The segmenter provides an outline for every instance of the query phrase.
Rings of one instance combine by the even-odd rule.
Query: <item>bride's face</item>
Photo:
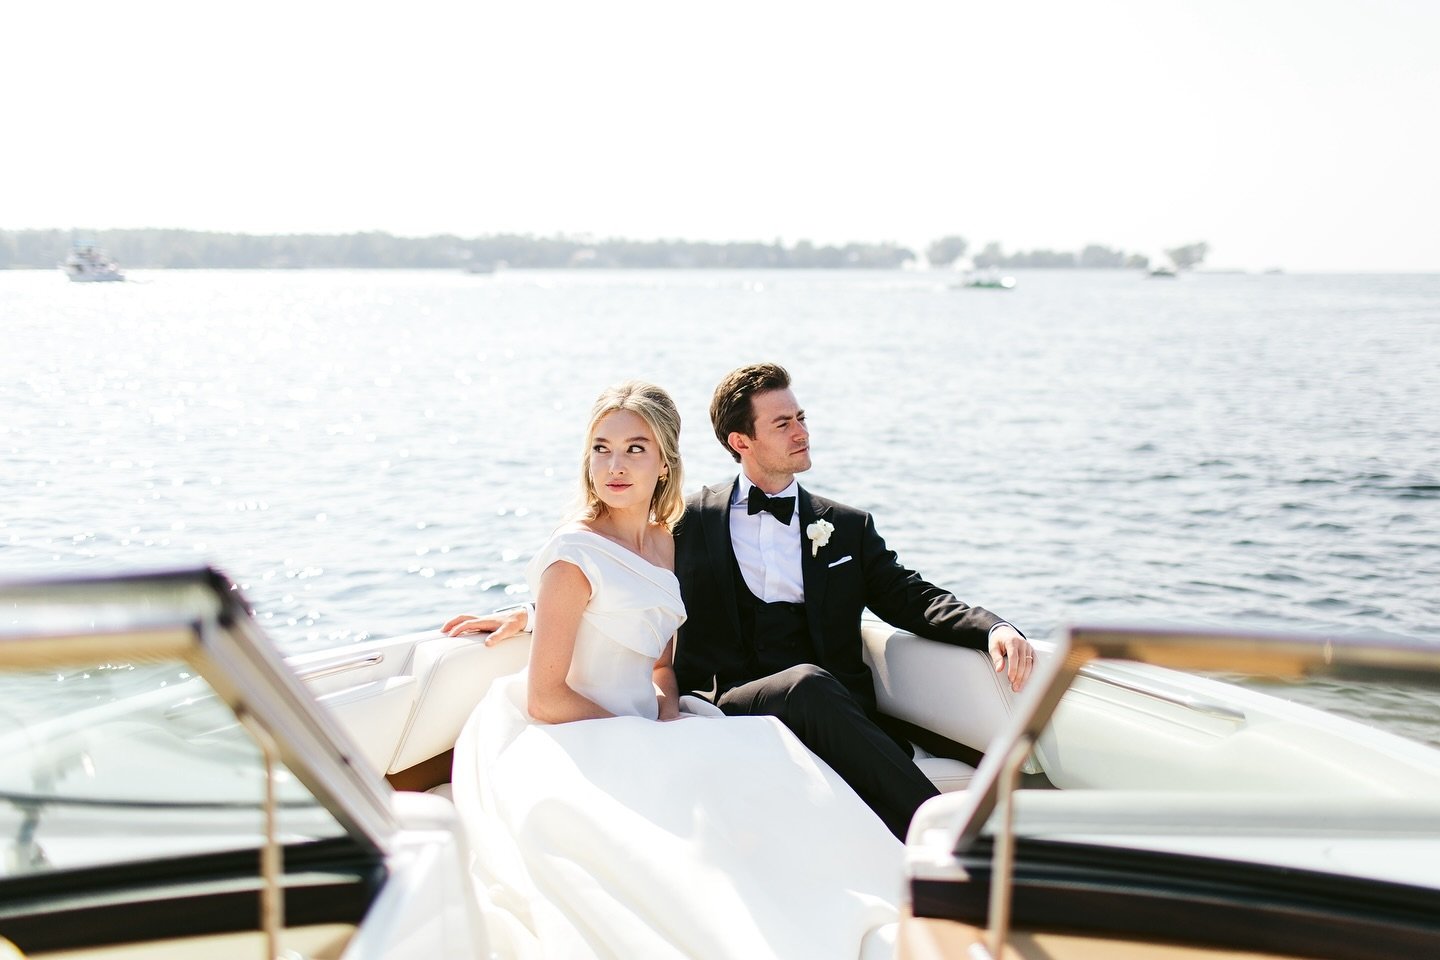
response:
[[[647,512],[659,477],[664,470],[659,445],[644,418],[629,410],[616,410],[606,415],[597,423],[591,438],[589,468],[592,485],[599,499],[611,510],[640,509]]]

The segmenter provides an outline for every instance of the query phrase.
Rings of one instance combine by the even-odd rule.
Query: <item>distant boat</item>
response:
[[[1175,268],[1167,265],[1157,265],[1149,270],[1148,275],[1152,278],[1163,278],[1174,279],[1179,276]]]
[[[466,273],[473,274],[489,274],[503,271],[508,268],[508,263],[504,259],[492,261],[473,261],[466,264],[464,268]]]
[[[93,244],[77,244],[61,265],[70,280],[74,282],[95,282],[122,281],[126,278],[117,263],[109,258]]]
[[[973,271],[967,274],[964,280],[955,286],[961,288],[994,289],[1011,290],[1017,285],[1014,276],[1002,275],[997,268],[991,267],[981,271]]]

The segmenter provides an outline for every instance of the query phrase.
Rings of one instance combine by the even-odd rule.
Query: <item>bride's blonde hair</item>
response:
[[[681,419],[674,401],[664,389],[647,382],[632,380],[607,388],[599,395],[591,409],[581,463],[581,517],[592,521],[604,515],[607,508],[594,489],[590,469],[591,448],[595,431],[600,420],[616,411],[625,410],[640,416],[654,433],[662,462],[669,470],[658,479],[651,499],[650,510],[652,519],[672,529],[684,511],[682,487],[683,468],[678,446]]]

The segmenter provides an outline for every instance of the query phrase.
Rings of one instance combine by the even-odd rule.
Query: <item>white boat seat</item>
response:
[[[437,632],[411,635],[404,660],[395,673],[340,687],[350,675],[342,673],[311,685],[353,739],[361,755],[380,772],[396,774],[450,750],[463,725],[494,679],[525,667],[530,639],[522,636],[488,648],[479,638],[451,638]],[[872,668],[880,711],[982,752],[1009,719],[1012,693],[993,669],[985,652],[931,642],[869,620],[863,626],[866,659]],[[920,767],[942,793],[966,789],[974,770],[960,761],[930,757],[921,751]]]
[[[915,761],[916,765],[930,780],[941,793],[960,791],[967,789],[975,773],[975,768],[958,760],[948,758],[916,756]]]
[[[437,785],[424,792],[441,797],[453,803],[453,784],[448,782]]]
[[[321,695],[316,699],[332,712],[349,733],[366,761],[378,772],[385,772],[395,751],[397,732],[403,728],[414,707],[418,686],[413,676],[403,675],[372,681]]]
[[[472,637],[453,638],[442,635],[415,645],[410,672],[419,684],[414,710],[388,765],[387,773],[399,772],[452,748],[462,727],[495,678],[521,670],[527,664],[529,648],[528,637],[514,638],[488,648],[481,639]]]
[[[997,735],[1009,725],[1014,695],[1003,675],[996,673],[986,652],[927,640],[885,624],[866,620],[862,625],[865,657],[873,675],[878,707],[882,713],[915,725],[982,753]]]

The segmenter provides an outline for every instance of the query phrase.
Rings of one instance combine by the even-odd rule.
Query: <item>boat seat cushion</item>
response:
[[[958,760],[939,757],[916,757],[915,763],[941,793],[967,790],[976,769]]]
[[[927,640],[882,623],[866,621],[862,626],[866,660],[872,672],[879,712],[915,725],[982,753],[999,733],[1008,726],[1012,713],[1014,696],[1004,676],[995,672],[987,652]]]
[[[528,661],[529,637],[514,638],[490,648],[478,637],[451,638],[442,634],[415,646],[411,671],[419,687],[413,712],[388,767],[388,772],[396,773],[451,749],[468,717],[495,679],[522,669]]]
[[[393,756],[398,737],[414,708],[418,686],[413,676],[403,675],[372,681],[320,695],[317,700],[330,710],[350,734],[360,753],[373,769],[385,773]]]

